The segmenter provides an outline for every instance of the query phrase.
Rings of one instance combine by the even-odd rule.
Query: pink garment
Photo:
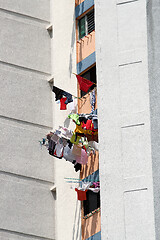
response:
[[[86,151],[83,149],[81,149],[81,156],[76,156],[76,162],[81,164],[86,165],[88,161],[88,157]]]
[[[95,187],[95,188],[100,187],[100,182],[93,182],[93,183]]]

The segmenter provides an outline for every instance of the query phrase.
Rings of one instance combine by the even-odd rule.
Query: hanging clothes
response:
[[[62,158],[63,157],[63,153],[64,147],[62,142],[59,141],[61,140],[59,140],[55,147],[54,151],[54,155],[55,157]]]
[[[75,171],[78,172],[76,171],[81,171],[81,164],[77,163],[75,159],[72,163],[73,164],[74,164]]]
[[[69,145],[69,143],[65,148],[64,146],[63,157],[63,158],[67,160],[68,161],[73,162],[75,159],[75,155],[72,153],[73,149],[73,145],[70,149]]]
[[[93,182],[93,185],[96,187],[94,188],[100,187],[100,182]]]
[[[96,116],[95,115],[92,119],[93,125],[95,130],[98,129],[98,117]]]
[[[66,110],[67,109],[66,105],[65,101],[66,103],[67,98],[65,97],[66,98],[62,97],[60,100],[60,110]]]
[[[71,136],[70,142],[76,145],[78,144],[81,138],[81,136],[77,136],[77,134],[75,133],[73,133],[72,138]]]
[[[70,114],[69,113],[68,118],[73,120],[77,125],[80,125],[81,124],[79,120],[79,115],[77,114]]]
[[[92,152],[95,156],[95,149],[89,146],[86,148],[87,157],[88,155],[88,158],[91,154]]]
[[[98,134],[94,135],[95,134],[90,135],[92,134],[88,134],[84,135],[87,137],[89,143],[89,141],[96,141],[98,144]]]
[[[82,165],[86,165],[88,162],[88,157],[86,151],[83,149],[81,149],[81,155],[80,156],[76,156],[76,162],[82,164]]]
[[[78,75],[76,75],[79,85],[80,89],[81,90],[87,93],[89,89],[94,83],[89,80],[86,79]]]
[[[73,99],[71,94],[67,92],[63,91],[63,96],[67,97],[66,98],[65,104],[67,104],[73,102]]]
[[[54,154],[54,152],[56,144],[53,140],[50,139],[49,141],[49,145],[48,150],[49,150],[49,154],[53,156]]]
[[[80,123],[83,123],[83,121],[86,125],[87,119],[85,116],[79,116],[79,119]]]
[[[59,138],[54,132],[51,137],[51,141],[52,140],[56,143],[57,143]]]
[[[86,150],[88,147],[88,141],[86,137],[84,136],[85,137],[81,137],[80,142],[82,145],[83,146],[84,146]]]
[[[87,190],[93,191],[91,192],[98,193],[100,190],[100,188],[96,187],[98,188],[90,188]]]
[[[94,150],[99,151],[99,144],[95,141],[89,141],[88,143],[88,147],[89,145],[90,147],[96,149]]]
[[[86,133],[85,129],[82,128],[83,124],[82,122],[80,125],[77,125],[76,123],[76,127],[74,131],[76,133],[81,133],[85,134]]]
[[[81,127],[86,130],[89,130],[94,131],[94,126],[92,122],[92,120],[87,120],[87,122],[86,123],[82,123]]]
[[[86,193],[88,190],[83,191],[79,190],[76,188],[75,189],[76,193],[77,191],[77,196],[78,200],[82,201],[87,200],[86,195]]]
[[[81,157],[81,147],[77,146],[78,145],[73,145],[72,155],[73,154],[76,156],[74,157],[79,157],[77,156]]]
[[[64,96],[66,97],[65,104],[67,105],[69,103],[73,102],[73,99],[71,94],[63,90],[58,88],[58,87],[53,86],[53,89],[52,90],[55,94],[55,99],[56,101],[59,100]]]
[[[91,109],[91,113],[93,113],[95,109],[95,104],[96,100],[95,93],[95,88],[90,94],[90,99]]]
[[[53,87],[52,91],[55,93],[55,99],[56,101],[61,99],[63,96],[63,90],[60,89],[54,86]]]
[[[93,126],[92,120],[87,120],[86,124],[84,123],[82,123],[79,127],[79,129],[84,129],[80,131],[84,132],[85,136],[86,134],[93,135],[97,135],[98,133],[98,129],[94,129],[94,124]],[[76,129],[75,130],[76,132]]]
[[[76,102],[75,98],[73,98],[73,102],[71,102],[68,104],[70,112],[75,113],[76,113],[77,104],[77,100]]]
[[[59,126],[59,130],[60,132],[59,136],[64,137],[68,139],[70,139],[71,138],[73,134],[72,130],[69,129],[61,126]]]

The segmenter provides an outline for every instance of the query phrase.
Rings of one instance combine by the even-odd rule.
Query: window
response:
[[[92,82],[96,83],[96,66],[93,67],[89,70],[80,76],[82,76],[82,77],[87,79],[91,81]],[[82,98],[85,94],[86,96],[86,93],[82,91],[81,92],[81,96]],[[95,87],[95,85],[93,85],[89,90],[89,91]]]
[[[95,193],[89,190],[88,190],[86,194],[87,200],[84,200],[83,202],[84,212],[84,216],[90,213],[96,209],[100,207],[100,191],[99,193]]]
[[[86,25],[85,18],[86,17],[84,17],[80,19],[79,22],[79,39],[83,38],[86,34],[86,28],[85,23]]]
[[[94,14],[94,10],[93,10],[88,13],[78,21],[79,31],[79,39],[80,39],[87,35],[93,31],[95,30]]]

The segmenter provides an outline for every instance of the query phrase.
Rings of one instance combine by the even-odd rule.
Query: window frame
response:
[[[93,9],[86,13],[85,15],[78,19],[78,40],[84,39],[83,38],[88,35],[88,16],[87,15],[92,12],[94,12],[94,7]],[[85,36],[84,35],[81,39],[80,36],[80,20],[83,18],[85,18]],[[94,23],[95,21],[95,14],[94,16]],[[93,32],[95,30],[94,28]]]
[[[100,203],[100,191],[97,193],[95,193],[93,194],[97,194],[97,207],[94,209],[87,213],[84,211],[86,211],[85,202],[88,200],[84,200],[83,203],[83,215],[84,217],[91,213],[92,212],[98,209],[98,207],[99,209],[101,204]],[[99,206],[98,203],[98,194],[99,196]],[[87,190],[89,191],[93,193],[91,190]],[[89,204],[89,203],[88,202],[88,204]]]

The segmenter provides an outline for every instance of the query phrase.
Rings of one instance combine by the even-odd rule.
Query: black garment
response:
[[[55,99],[56,101],[59,100],[64,96],[68,99],[65,101],[65,104],[67,104],[74,101],[73,100],[73,99],[71,94],[62,90],[63,89],[56,88],[58,87],[53,86],[53,89],[52,90],[55,94]]]
[[[55,93],[55,99],[56,101],[61,99],[63,96],[63,90],[60,89],[54,86],[53,87],[52,91]]]
[[[54,152],[56,144],[54,141],[50,139],[48,142],[49,142],[49,148],[48,146],[49,154],[53,156],[54,154]]]
[[[59,157],[53,154],[54,157],[60,159],[62,159],[62,157]]]
[[[65,101],[65,104],[69,104],[67,103],[73,102],[72,95],[70,93],[63,91],[63,95],[68,99]]]
[[[67,140],[68,145],[70,149],[71,149],[73,145],[74,144],[69,141],[71,140]]]
[[[81,116],[80,116],[79,119],[80,122],[84,122],[86,125],[87,119],[88,118]]]
[[[76,172],[78,172],[80,170],[81,172],[81,164],[77,163],[74,165],[74,167]]]

